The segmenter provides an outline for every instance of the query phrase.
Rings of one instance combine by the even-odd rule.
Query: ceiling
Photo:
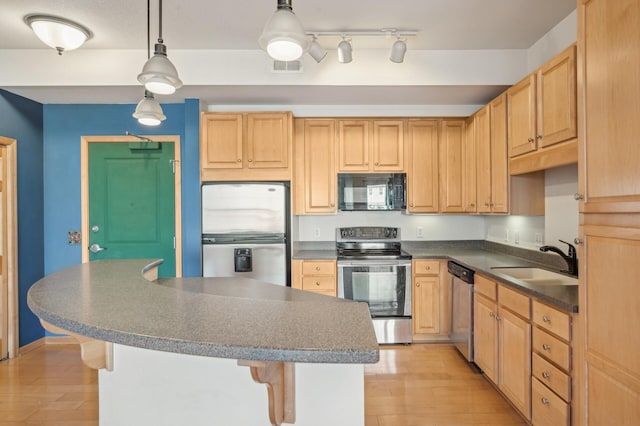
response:
[[[576,8],[576,0],[397,0],[393,1],[323,0],[294,0],[292,7],[307,31],[376,30],[382,28],[395,28],[418,31],[417,36],[408,38],[408,50],[466,50],[527,49]],[[83,24],[93,32],[93,37],[80,49],[138,50],[146,48],[146,2],[142,0],[2,0],[2,12],[0,16],[0,49],[43,49],[43,45],[23,21],[25,14],[44,13],[65,17]],[[257,40],[266,21],[276,8],[276,0],[248,0],[226,1],[196,0],[164,0],[163,36],[170,55],[178,50],[258,50]],[[437,102],[445,98],[452,103],[469,103],[488,95],[486,88],[472,85],[466,89],[467,96],[458,89],[404,86],[400,91],[391,86],[379,88],[369,86],[332,88],[326,85],[297,85],[283,97],[282,88],[285,84],[240,86],[190,85],[186,80],[181,97],[194,97],[232,104],[263,103],[278,103],[281,97],[285,103],[349,103],[357,95],[367,103],[408,104],[418,103],[421,92],[428,91]],[[82,86],[60,88],[42,85],[27,87],[5,87],[17,93],[44,103],[95,102],[89,94],[97,88]],[[112,87],[105,91],[104,102],[140,97],[139,87],[132,86]],[[384,37],[353,37],[354,48],[388,49],[390,42]],[[152,0],[152,43],[157,36],[157,0]],[[327,49],[334,49],[337,40],[323,36],[319,41]]]

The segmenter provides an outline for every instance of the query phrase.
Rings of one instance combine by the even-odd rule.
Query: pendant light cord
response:
[[[150,43],[151,45],[150,36],[150,0],[147,0],[147,47],[148,59],[150,59]]]
[[[162,34],[162,0],[159,0],[159,32],[158,41],[159,43],[163,43]]]

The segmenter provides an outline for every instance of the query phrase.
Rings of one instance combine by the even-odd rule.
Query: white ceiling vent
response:
[[[302,62],[298,60],[291,61],[287,61],[273,60],[273,72],[278,73],[302,73]]]

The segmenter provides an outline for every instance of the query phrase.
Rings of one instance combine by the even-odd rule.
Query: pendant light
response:
[[[269,55],[272,59],[283,61],[291,61],[299,59],[307,49],[308,45],[308,40],[301,23],[293,12],[292,7],[292,0],[277,0],[277,9],[266,24],[259,39],[259,44]]]
[[[166,117],[163,113],[161,106],[157,100],[155,100],[153,93],[147,90],[145,90],[143,99],[138,103],[132,117],[137,119],[140,124],[148,126],[158,126]],[[150,58],[150,0],[147,0],[147,57]]]
[[[57,50],[59,55],[62,55],[63,51],[73,50],[78,48],[86,41],[92,37],[91,31],[85,27],[77,23],[67,19],[50,15],[32,14],[24,17],[25,24],[29,25],[39,39],[47,45]]]
[[[144,87],[152,93],[166,95],[173,94],[177,88],[182,87],[182,82],[179,78],[175,67],[168,58],[166,52],[166,47],[163,42],[162,35],[162,0],[158,0],[159,6],[159,28],[158,43],[155,44],[154,55],[145,64],[142,71],[138,76],[138,81],[146,86]]]

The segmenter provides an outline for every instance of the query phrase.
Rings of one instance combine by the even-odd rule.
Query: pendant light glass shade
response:
[[[300,22],[291,9],[291,2],[286,0],[278,0],[278,8],[266,24],[258,41],[260,46],[268,53],[270,57],[276,60],[287,61],[292,61],[300,58],[308,46],[308,39]]]
[[[137,77],[139,82],[144,84],[146,90],[156,94],[167,95],[172,94],[183,85],[178,75],[175,67],[168,58],[166,54],[166,46],[162,43],[156,43],[154,54],[145,64],[141,72]]]
[[[157,100],[156,101],[153,94],[145,89],[145,94],[142,100],[137,105],[133,117],[137,119],[140,124],[148,126],[156,126],[166,119],[166,117],[163,113],[161,106]]]
[[[397,63],[401,63],[404,61],[404,57],[407,49],[406,42],[400,38],[396,40],[392,46],[390,57],[390,61]]]
[[[352,48],[351,44],[347,39],[343,39],[338,45],[337,51],[338,55],[338,61],[341,63],[348,63],[352,62]]]
[[[91,31],[79,24],[66,19],[47,15],[27,15],[24,19],[41,41],[47,45],[57,50],[60,55],[66,50],[73,50],[79,48],[84,42],[92,37]]]

